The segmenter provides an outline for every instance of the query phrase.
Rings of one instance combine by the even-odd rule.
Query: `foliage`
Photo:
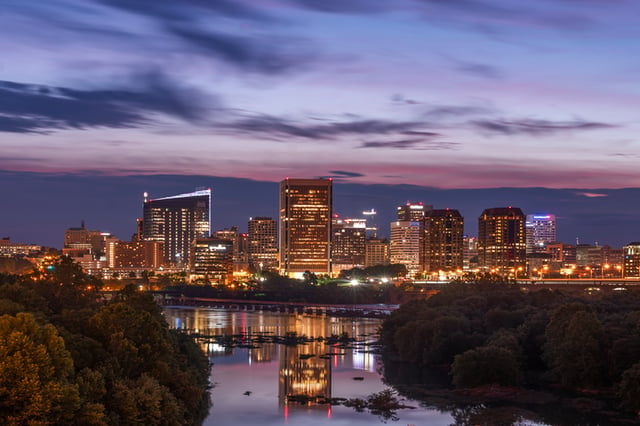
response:
[[[516,357],[513,352],[506,349],[494,346],[485,346],[466,351],[462,354],[456,355],[451,368],[451,373],[453,382],[456,386],[467,387],[477,386],[486,384],[515,385],[519,383],[521,379],[521,374]]]
[[[97,425],[120,424],[199,424],[207,414],[209,406],[208,391],[209,364],[201,350],[190,337],[169,329],[158,305],[151,296],[138,291],[132,286],[126,288],[109,302],[102,301],[97,290],[101,284],[87,276],[74,264],[62,257],[51,269],[28,276],[0,275],[0,316],[0,348],[0,416],[10,424],[70,424]]]
[[[617,389],[625,407],[637,410],[640,390],[640,367],[637,362],[640,351],[640,291],[627,291],[624,295],[616,294],[579,297],[543,290],[524,293],[511,283],[477,277],[471,282],[453,282],[428,300],[412,301],[403,305],[385,320],[380,331],[381,342],[387,355],[411,364],[416,371],[426,367],[447,366],[456,386],[477,386],[491,383],[540,387],[560,385],[568,389],[589,389],[606,392]]]
[[[640,412],[640,362],[638,362],[623,373],[619,386],[619,393],[624,407],[637,412]]]
[[[10,424],[61,423],[67,421],[79,407],[78,386],[70,380],[73,372],[73,362],[69,353],[65,348],[63,340],[51,324],[40,325],[31,313],[19,313],[15,316],[3,315],[0,320],[0,418],[4,418]]]

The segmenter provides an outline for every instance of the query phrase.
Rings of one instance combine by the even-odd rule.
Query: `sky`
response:
[[[82,220],[125,234],[140,213],[140,193],[153,188],[156,197],[191,191],[196,180],[230,197],[217,200],[239,207],[234,217],[214,206],[214,227],[241,226],[258,209],[249,200],[285,177],[332,177],[350,193],[358,193],[363,205],[355,207],[348,197],[337,208],[350,214],[377,206],[385,222],[405,198],[467,211],[470,234],[483,208],[519,204],[526,213],[544,211],[563,215],[565,240],[603,241],[618,245],[640,238],[637,216],[640,148],[638,112],[640,103],[640,2],[633,0],[538,0],[530,3],[505,0],[155,0],[0,0],[0,189],[6,201],[0,211],[0,234],[59,247],[64,229]],[[46,213],[65,218],[68,225],[47,219],[24,223],[37,199],[51,199]],[[616,226],[592,218],[607,211],[626,218]],[[78,199],[87,208],[70,208]],[[276,197],[266,210],[275,213]]]

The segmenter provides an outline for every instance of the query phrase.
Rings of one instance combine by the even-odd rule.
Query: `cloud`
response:
[[[607,194],[600,193],[584,192],[577,192],[576,195],[583,196],[589,198],[595,198],[606,197],[609,195]]]
[[[486,64],[466,62],[459,62],[454,68],[459,71],[471,75],[478,77],[495,80],[503,77],[503,73],[496,67]]]
[[[382,141],[372,141],[364,142],[358,147],[361,148],[405,149],[422,150],[454,150],[458,143],[451,142],[441,142],[424,139],[404,139],[406,140]]]
[[[298,37],[273,35],[276,23],[279,30],[286,21],[240,1],[224,0],[185,0],[178,1],[160,0],[151,2],[144,0],[101,0],[107,5],[156,20],[165,32],[192,47],[203,51],[209,56],[247,71],[269,74],[279,73],[295,69],[312,61],[317,55],[319,48]]]
[[[436,120],[441,119],[445,119],[451,117],[456,117],[478,115],[485,115],[495,113],[495,109],[486,106],[464,105],[433,105],[424,112],[423,116],[427,118]]]
[[[150,121],[149,114],[160,113],[192,122],[200,120],[203,116],[205,108],[202,95],[188,88],[183,87],[160,75],[154,73],[133,77],[129,83],[136,88],[130,89],[78,89],[0,81],[0,131],[26,133],[69,128],[114,127],[118,128],[135,127]]]
[[[489,132],[508,135],[520,134],[535,135],[537,136],[578,130],[596,130],[617,127],[611,124],[597,122],[575,121],[555,121],[531,119],[523,119],[519,120],[480,120],[472,121],[471,124],[476,127]]]
[[[300,40],[287,37],[276,37],[272,36],[259,38],[255,37],[243,37],[209,31],[205,31],[186,26],[174,26],[170,26],[170,31],[184,40],[221,60],[248,71],[270,74],[282,73],[292,69],[299,68],[313,61],[315,55],[311,53],[313,49]]]
[[[153,17],[165,21],[181,21],[190,20],[199,15],[206,13],[228,18],[258,21],[265,21],[270,22],[275,20],[274,18],[260,10],[249,6],[239,1],[229,0],[182,0],[178,1],[166,0],[156,0],[151,2],[146,0],[101,0],[103,4],[138,14]]]
[[[311,139],[332,139],[344,135],[359,134],[363,135],[374,134],[404,134],[408,132],[420,132],[419,128],[426,125],[420,122],[400,122],[374,119],[345,121],[341,122],[331,122],[324,124],[298,124],[282,118],[267,115],[263,115],[237,121],[223,126],[231,130],[243,133],[255,133],[267,135],[271,137],[288,137],[293,136]],[[424,134],[433,135],[438,135],[430,132],[423,132]]]
[[[413,99],[406,98],[403,94],[397,93],[398,94],[394,94],[391,98],[392,103],[402,105],[416,105],[422,103],[418,101]]]
[[[337,170],[336,170],[328,172],[334,175],[339,175],[343,177],[362,177],[366,175],[360,173],[354,172],[345,171]]]
[[[290,0],[290,2],[306,9],[332,13],[344,13],[348,14],[355,13],[376,13],[385,11],[393,7],[391,7],[385,4],[387,2],[380,2],[368,0]]]
[[[567,8],[559,7],[545,9],[531,6],[524,2],[514,2],[510,0],[417,0],[417,3],[424,5],[428,17],[441,17],[445,13],[451,20],[467,23],[472,22],[471,27],[482,32],[493,31],[494,29],[510,25],[515,27],[530,26],[566,31],[579,31],[591,28],[596,24],[591,17],[576,13],[572,10],[566,13]]]

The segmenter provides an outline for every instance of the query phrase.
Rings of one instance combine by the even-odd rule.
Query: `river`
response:
[[[479,417],[481,424],[555,425],[596,424],[616,424],[590,415],[583,415],[577,410],[568,410],[548,404],[541,406],[493,406],[485,404],[464,405],[431,395],[422,398],[405,389],[412,381],[424,383],[425,377],[415,378],[415,371],[403,372],[387,366],[386,379],[403,392],[404,397],[382,380],[382,360],[372,352],[381,320],[368,318],[346,318],[266,312],[228,311],[219,309],[167,307],[164,311],[169,326],[212,337],[199,341],[212,363],[211,382],[211,410],[204,424],[229,426],[250,425],[272,426],[281,425],[358,426],[389,423],[400,425],[431,425],[474,424]],[[323,398],[366,398],[387,389],[392,390],[401,404],[409,407],[376,414],[365,408],[361,413],[347,406],[322,403]],[[291,339],[299,339],[306,336],[305,344],[291,344]],[[233,347],[220,343],[233,341]],[[290,340],[282,342],[282,336]]]

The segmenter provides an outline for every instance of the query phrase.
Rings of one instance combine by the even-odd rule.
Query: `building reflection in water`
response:
[[[292,346],[282,345],[279,352],[279,402],[281,406],[286,404],[314,406],[319,400],[331,398],[331,363],[326,351],[324,342],[312,342],[308,344]]]
[[[297,345],[287,345],[261,341],[259,337],[282,336],[294,333],[298,336],[313,338],[347,335],[360,341],[374,341],[380,320],[361,318],[357,319],[307,315],[264,312],[230,311],[211,309],[186,309],[170,308],[165,310],[165,316],[172,327],[207,336],[232,336],[242,344],[246,344],[249,364],[256,363],[266,363],[278,361],[279,371],[278,402],[286,417],[290,409],[325,409],[330,416],[330,404],[316,404],[318,399],[329,399],[332,394],[331,366],[350,365],[356,369],[375,373],[375,358],[369,348],[357,343],[347,349],[331,346],[322,341],[314,341]],[[234,348],[203,340],[201,344],[204,351],[212,358],[232,355]],[[295,402],[291,402],[291,396],[295,396]]]

